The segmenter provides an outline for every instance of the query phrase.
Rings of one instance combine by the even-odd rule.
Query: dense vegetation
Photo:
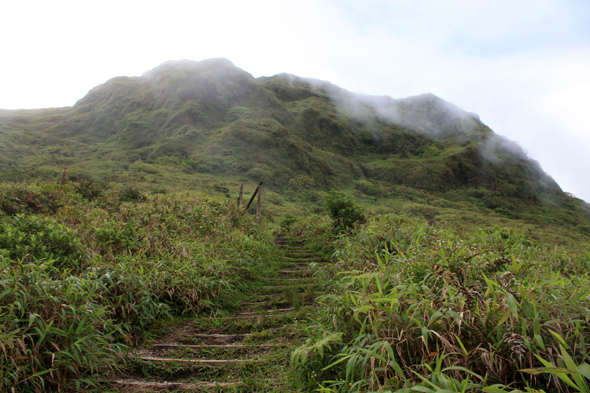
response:
[[[468,113],[437,97],[428,94],[404,99],[364,96],[351,93],[329,83],[282,74],[257,79],[222,58],[198,62],[186,61],[164,63],[140,77],[117,77],[95,88],[70,108],[10,111],[0,110],[0,180],[11,181],[38,179],[46,181],[59,179],[65,166],[71,176],[85,175],[100,180],[132,185],[145,192],[198,190],[208,194],[229,198],[242,182],[252,187],[264,180],[269,206],[267,217],[282,215],[285,210],[295,215],[303,208],[309,213],[322,210],[324,194],[332,188],[351,193],[363,204],[389,211],[401,207],[431,221],[442,220],[468,210],[469,215],[521,220],[535,226],[535,232],[550,225],[557,231],[575,231],[590,235],[590,212],[585,203],[568,195],[517,145],[496,135],[476,115]]]
[[[508,228],[490,227],[459,235],[454,230],[437,228],[425,222],[392,215],[372,218],[351,232],[335,235],[333,222],[317,217],[291,224],[292,231],[307,239],[320,249],[327,249],[334,253],[334,263],[316,273],[324,279],[326,294],[322,298],[316,323],[310,329],[308,342],[292,354],[292,365],[308,388],[326,392],[400,391],[445,392],[531,390],[588,392],[590,376],[589,356],[590,326],[589,290],[587,286],[590,254],[550,250]]]
[[[143,340],[156,321],[165,320],[170,317],[231,307],[250,281],[265,274],[263,262],[273,257],[272,238],[229,204],[194,195],[144,196],[132,189],[92,190],[89,181],[63,187],[49,184],[0,186],[0,344],[1,349],[0,390],[12,388],[19,392],[34,391],[53,391],[57,388],[87,386],[95,375],[105,375],[127,347]]]
[[[0,382],[3,390],[13,386],[19,391],[40,391],[58,388],[86,388],[121,365],[123,354],[171,318],[234,308],[253,281],[266,277],[269,260],[279,256],[272,234],[277,230],[305,240],[309,250],[332,259],[332,263],[314,269],[324,287],[312,321],[305,330],[309,341],[291,353],[293,386],[305,391],[436,391],[440,389],[455,391],[530,389],[586,390],[584,377],[590,377],[588,362],[589,312],[587,283],[590,259],[587,247],[550,247],[507,227],[441,227],[416,218],[390,214],[366,215],[351,197],[332,190],[324,200],[327,214],[305,218],[286,216],[280,228],[255,225],[248,214],[242,215],[233,204],[192,194],[144,195],[135,189],[80,180],[62,186],[54,184],[7,184],[0,186],[0,343],[3,349]]]

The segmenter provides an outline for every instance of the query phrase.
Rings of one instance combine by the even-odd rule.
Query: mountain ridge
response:
[[[226,59],[211,59],[198,62],[187,60],[166,62],[138,77],[116,77],[92,89],[72,107],[34,110],[0,111],[0,164],[4,180],[59,177],[62,168],[117,182],[129,182],[148,189],[151,184],[162,184],[176,189],[201,187],[189,178],[202,178],[209,182],[264,182],[274,193],[288,200],[318,205],[322,194],[332,188],[351,190],[367,200],[396,198],[397,188],[404,187],[451,201],[458,199],[510,218],[520,217],[528,204],[542,210],[574,203],[577,217],[567,219],[580,225],[590,224],[586,203],[572,201],[552,178],[515,143],[497,135],[475,115],[430,93],[396,100],[388,96],[371,96],[352,93],[329,82],[286,74],[255,78]],[[165,178],[173,173],[181,182]]]

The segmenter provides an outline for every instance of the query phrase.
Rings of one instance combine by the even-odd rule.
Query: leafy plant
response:
[[[518,372],[531,365],[556,367],[555,374],[574,375],[579,372],[560,347],[550,345],[557,337],[561,346],[571,348],[579,359],[586,357],[590,333],[585,323],[590,314],[585,306],[588,259],[582,255],[563,255],[536,245],[523,235],[506,228],[494,227],[459,235],[423,222],[390,215],[372,218],[356,230],[333,239],[335,265],[322,268],[322,274],[331,294],[324,299],[326,313],[322,320],[323,326],[345,333],[345,345],[332,358],[319,385],[325,391],[392,391],[408,389],[427,392],[442,390],[461,391],[523,389],[530,386],[561,389],[557,378],[542,380],[535,376]],[[319,238],[313,229],[304,227],[300,237]],[[582,380],[571,381],[583,390]]]
[[[140,191],[133,187],[130,186],[125,188],[120,192],[119,196],[119,200],[122,202],[141,202],[145,201],[145,198]]]
[[[291,225],[297,221],[297,218],[290,214],[286,214],[283,218],[280,223],[281,228],[284,230],[288,229]]]
[[[324,206],[333,221],[333,226],[338,230],[343,230],[352,228],[355,223],[363,221],[365,217],[361,207],[356,204],[352,198],[341,192],[338,192],[333,189],[326,195],[325,199]]]
[[[299,379],[298,383],[303,384],[305,389],[312,389],[327,376],[324,369],[328,364],[329,359],[333,356],[334,349],[342,344],[342,333],[325,331],[321,333],[316,337],[308,339],[305,344],[294,350],[291,356],[290,363],[292,369],[297,369]]]

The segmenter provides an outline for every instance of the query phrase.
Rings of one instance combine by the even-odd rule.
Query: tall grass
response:
[[[201,312],[231,305],[252,279],[264,273],[263,258],[272,258],[274,250],[270,234],[253,223],[249,216],[242,216],[229,204],[194,195],[168,195],[142,196],[126,203],[116,191],[101,190],[90,198],[78,187],[43,184],[0,185],[0,391],[37,392],[70,388],[83,389],[94,384],[94,375],[108,373],[113,359],[120,357],[128,347],[141,341],[154,322],[174,315]]]
[[[568,390],[568,386],[556,374],[524,371],[549,366],[565,367],[561,345],[578,365],[588,358],[589,324],[590,317],[588,281],[589,255],[570,255],[565,252],[557,253],[528,241],[525,237],[508,229],[494,227],[461,236],[437,229],[431,225],[394,216],[374,218],[351,234],[332,238],[335,263],[321,273],[334,279],[330,285],[331,293],[324,297],[325,311],[322,337],[341,332],[343,340],[337,351],[307,354],[323,372],[313,378],[304,373],[311,382],[325,391],[436,391],[440,389],[455,391],[524,388]],[[294,358],[294,366],[305,370],[304,363]]]

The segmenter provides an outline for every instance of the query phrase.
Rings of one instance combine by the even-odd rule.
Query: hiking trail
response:
[[[228,316],[212,317],[199,316],[170,326],[168,333],[154,341],[133,350],[128,354],[129,374],[107,380],[116,391],[135,392],[192,391],[273,392],[294,392],[289,380],[289,356],[302,335],[302,322],[314,309],[317,281],[313,276],[310,264],[323,263],[316,254],[306,251],[304,242],[294,238],[278,237],[274,240],[284,255],[276,266],[271,266],[274,275],[255,283],[239,309]]]

